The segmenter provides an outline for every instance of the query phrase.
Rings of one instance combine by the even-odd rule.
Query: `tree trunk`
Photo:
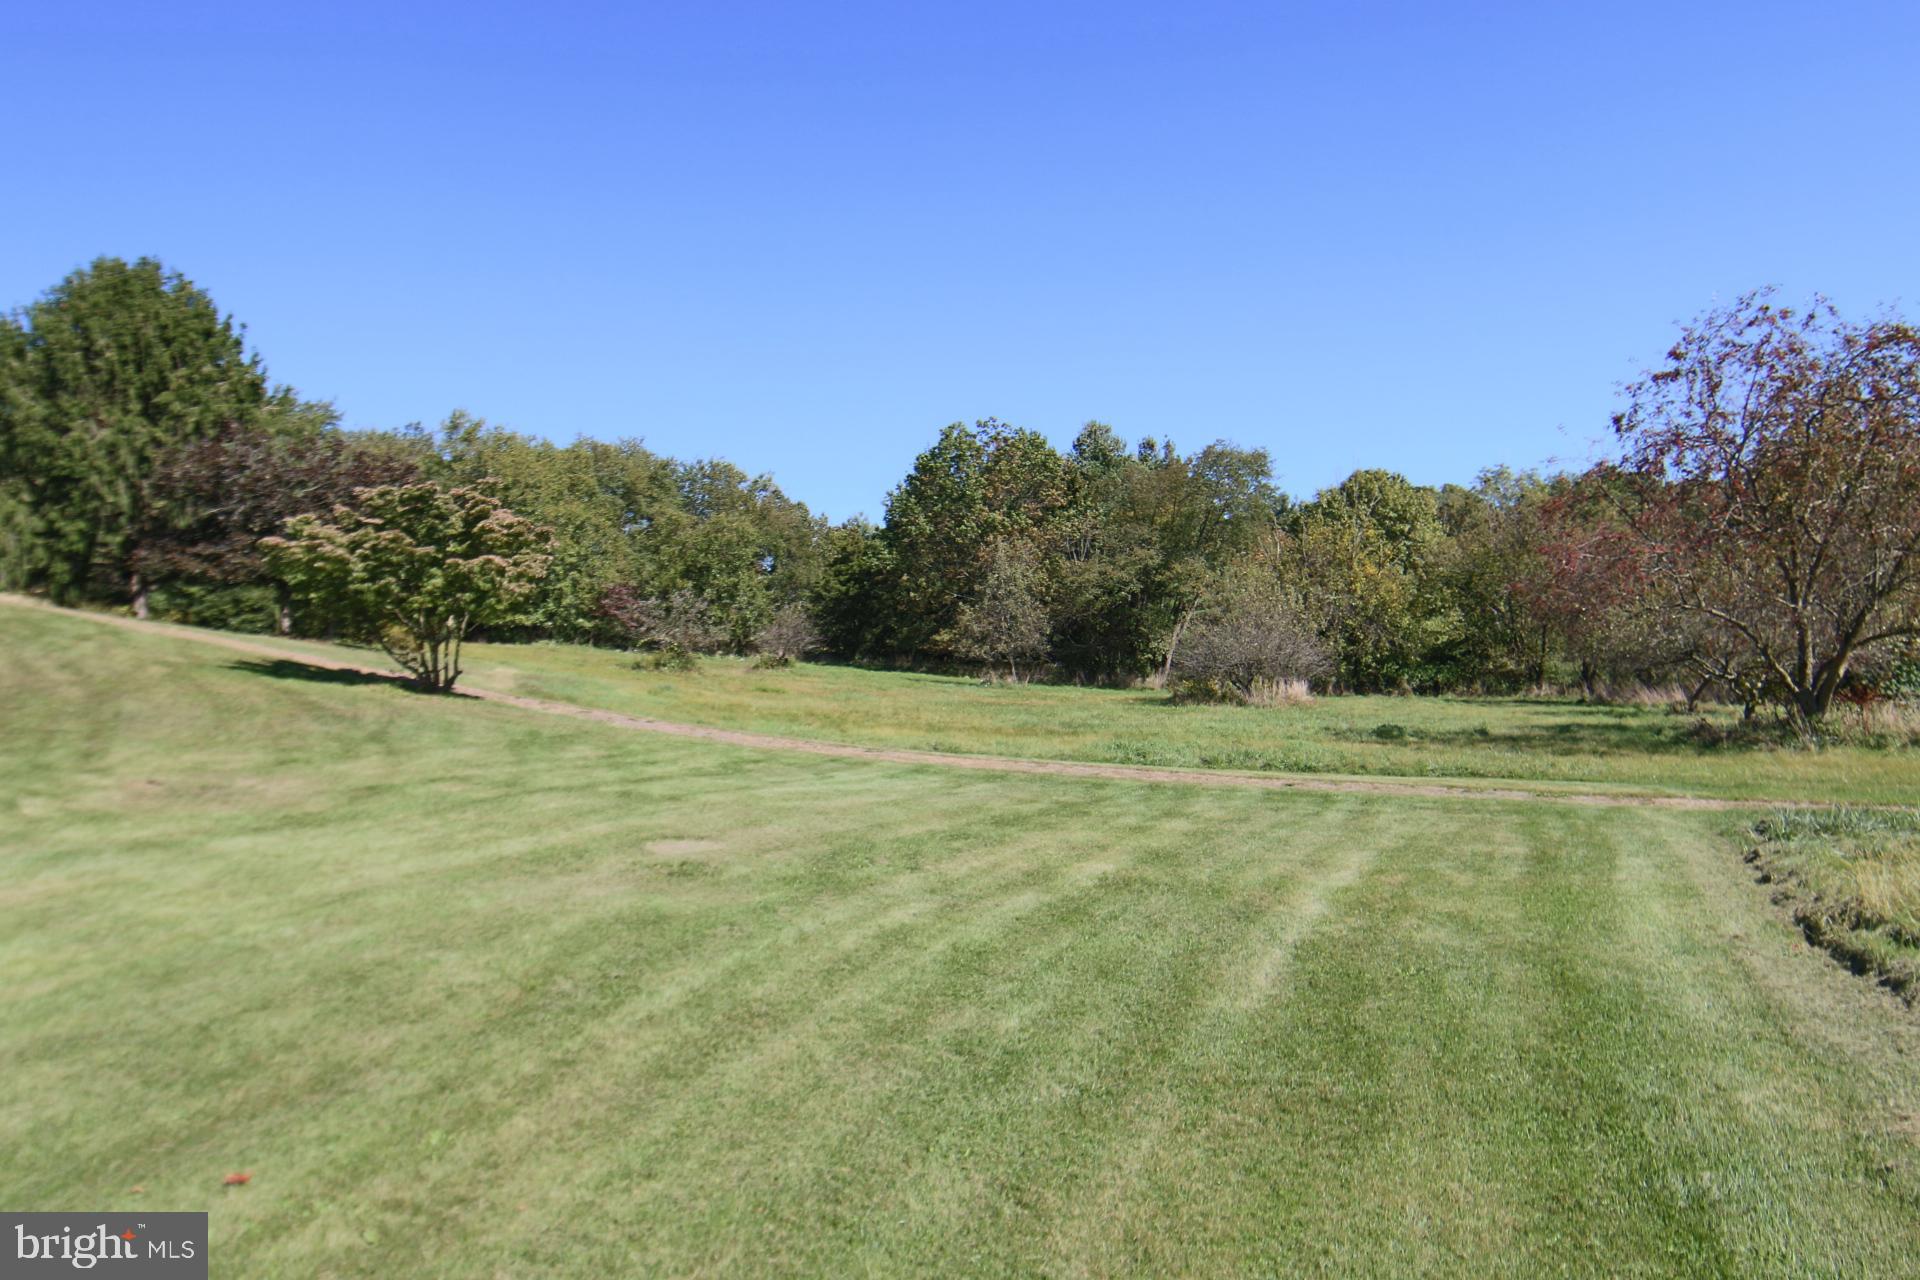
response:
[[[141,620],[147,620],[150,614],[149,601],[149,587],[142,575],[136,570],[130,575],[129,586],[133,616]]]
[[[451,692],[461,673],[461,650],[464,636],[466,632],[466,622],[462,619],[453,631],[448,648],[445,676],[445,690]]]
[[[1180,640],[1193,615],[1194,609],[1188,608],[1182,612],[1169,642],[1167,653],[1160,672],[1160,687],[1165,688],[1170,678],[1171,669]]]
[[[1597,677],[1597,665],[1588,659],[1582,659],[1580,671],[1580,679],[1585,700],[1591,702],[1595,700]]]
[[[1686,710],[1690,715],[1696,711],[1700,699],[1704,694],[1711,682],[1710,676],[1689,690],[1686,701]]]
[[[1794,691],[1792,699],[1795,710],[1802,720],[1810,725],[1822,719],[1829,708],[1833,691],[1825,681],[1819,681],[1809,688]]]

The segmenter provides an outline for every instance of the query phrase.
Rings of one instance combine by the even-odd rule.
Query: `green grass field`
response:
[[[1285,708],[1178,706],[1152,690],[1103,690],[1040,685],[987,686],[974,679],[814,665],[768,672],[739,659],[705,659],[693,674],[640,670],[629,655],[577,645],[478,645],[470,649],[470,682],[478,686],[672,720],[862,745],[1163,766],[1355,775],[1524,781],[1744,799],[1910,804],[1920,797],[1920,749],[1838,746],[1815,750],[1763,745],[1702,746],[1692,731],[1694,720],[1659,707],[1583,705],[1575,701],[1480,698],[1333,697]],[[1738,718],[1730,708],[1710,708],[1705,718],[1723,726]]]
[[[1908,1275],[1920,1266],[1920,1018],[1811,948],[1741,858],[1749,815],[1506,801],[1286,793],[993,774],[716,747],[320,673],[41,610],[0,609],[0,920],[0,1202],[14,1207],[208,1209],[214,1276],[991,1275]],[[671,717],[911,745],[1109,759],[1165,728],[1168,762],[1278,767],[1528,777],[1883,799],[1913,777],[1911,756],[1719,755],[1660,747],[1637,720],[1554,705],[1325,701],[1280,731],[1260,712],[1171,710],[1130,694],[1023,689],[815,668],[775,674],[710,663],[695,677],[630,674],[611,656],[547,648],[478,654],[475,682]],[[1444,737],[1377,744],[1360,731],[1388,719]]]

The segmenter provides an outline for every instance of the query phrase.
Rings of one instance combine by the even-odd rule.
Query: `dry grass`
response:
[[[1232,705],[1265,708],[1300,707],[1314,701],[1308,681],[1295,678],[1255,679],[1246,690],[1225,681],[1188,678],[1175,681],[1169,692],[1172,703],[1188,705]]]
[[[1690,691],[1676,684],[1652,685],[1636,682],[1603,685],[1597,692],[1598,700],[1612,705],[1655,708],[1686,707]]]
[[[1859,704],[1842,704],[1834,708],[1830,715],[1835,731],[1852,739],[1868,740],[1893,745],[1920,745],[1920,703],[1886,700]]]
[[[1780,812],[1754,826],[1758,843],[1749,856],[1766,880],[1779,886],[1778,895],[1813,939],[1862,972],[1870,973],[1911,999],[1920,998],[1920,811],[1833,810]]]
[[[1314,701],[1308,681],[1291,677],[1256,681],[1244,701],[1250,706],[1268,707],[1299,706]]]

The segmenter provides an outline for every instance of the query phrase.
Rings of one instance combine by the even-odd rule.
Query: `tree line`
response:
[[[676,461],[631,440],[553,444],[456,412],[436,429],[345,430],[333,408],[271,383],[240,328],[192,283],[152,261],[99,260],[0,323],[0,585],[193,623],[380,641],[432,685],[451,685],[467,633],[639,647],[670,663],[704,652],[758,653],[776,663],[805,654],[1100,683],[1157,682],[1184,696],[1266,702],[1302,691],[1498,691],[1660,682],[1816,721],[1838,697],[1912,693],[1920,622],[1920,335],[1895,316],[1849,323],[1824,304],[1794,309],[1756,292],[1687,326],[1660,366],[1627,388],[1612,458],[1577,474],[1485,469],[1471,485],[1421,486],[1388,469],[1365,469],[1303,500],[1281,490],[1268,452],[1217,441],[1192,451],[1090,422],[1063,452],[1039,433],[992,420],[946,426],[887,497],[883,520],[828,523],[771,481],[721,460]]]

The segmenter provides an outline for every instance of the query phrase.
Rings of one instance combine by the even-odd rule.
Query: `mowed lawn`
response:
[[[1738,711],[1716,706],[1693,718],[1660,707],[1584,705],[1575,700],[1443,697],[1328,697],[1304,706],[1273,708],[1176,706],[1158,691],[982,684],[976,679],[811,664],[769,672],[741,659],[706,658],[693,673],[639,670],[632,655],[578,645],[475,645],[469,649],[470,682],[484,687],[672,720],[862,745],[1145,765],[1368,776],[1497,780],[1739,799],[1911,804],[1920,798],[1920,748],[1837,745],[1814,750],[1772,744],[1714,745],[1696,726],[1731,727]],[[385,663],[381,654],[358,651],[367,663]]]
[[[215,1276],[1434,1274],[1902,1275],[1920,1263],[1920,1020],[1806,946],[1739,859],[1742,816],[1477,800],[1267,792],[989,774],[722,748],[296,669],[44,611],[0,612],[0,1200],[19,1209],[209,1209]]]

